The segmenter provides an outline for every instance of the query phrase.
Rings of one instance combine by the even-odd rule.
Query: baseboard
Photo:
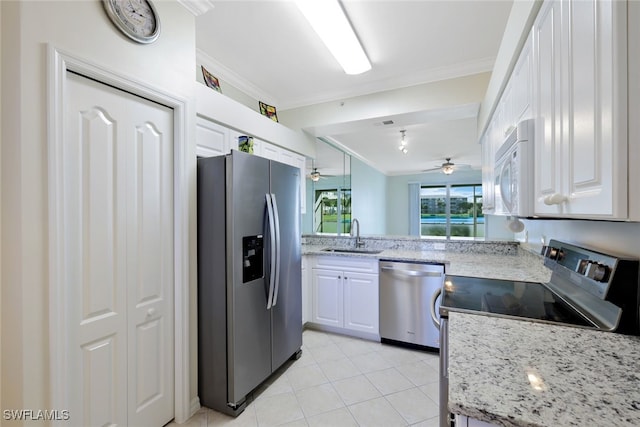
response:
[[[201,408],[201,407],[198,395],[191,400],[191,401],[189,413],[189,418],[190,418],[198,412]]]
[[[325,325],[318,324],[316,323],[308,322],[304,324],[304,329],[316,330],[320,331],[327,332],[354,337],[372,341],[380,342],[380,338],[379,334],[369,333],[357,331]]]

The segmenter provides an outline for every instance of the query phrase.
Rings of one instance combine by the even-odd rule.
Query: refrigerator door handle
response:
[[[268,296],[267,305],[267,310],[271,309],[273,302],[273,293],[276,274],[276,235],[274,221],[274,213],[272,203],[271,194],[265,194],[267,209],[269,226],[270,246],[270,275]]]
[[[272,305],[276,307],[278,296],[279,291],[280,271],[280,255],[281,241],[279,222],[279,213],[276,201],[276,197],[275,194],[271,194],[271,198],[273,207],[275,227],[276,244],[275,269],[275,288],[274,292]]]

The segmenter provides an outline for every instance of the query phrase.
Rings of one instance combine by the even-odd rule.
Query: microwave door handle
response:
[[[281,247],[281,240],[279,222],[279,213],[276,201],[276,197],[275,194],[271,194],[273,208],[275,228],[276,247],[275,248],[275,289],[273,293],[273,299],[272,306],[276,306],[278,298],[280,277],[281,257],[280,253]]]
[[[436,304],[437,298],[441,295],[442,291],[442,288],[438,288],[432,295],[431,297],[430,308],[431,318],[434,324],[438,327],[440,327],[440,322],[437,316],[436,311]]]
[[[276,260],[276,240],[273,207],[271,201],[271,194],[266,194],[266,199],[269,229],[270,243],[270,272],[269,287],[267,305],[267,310],[271,309],[273,302],[273,294],[276,272],[275,262]]]

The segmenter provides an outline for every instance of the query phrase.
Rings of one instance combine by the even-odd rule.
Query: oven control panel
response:
[[[627,280],[625,271],[618,273],[622,261],[626,267],[630,259],[600,252],[582,247],[575,246],[567,243],[551,240],[548,246],[543,247],[544,262],[553,272],[560,279],[564,278],[592,294],[602,299],[606,298],[612,283],[616,281]]]
[[[619,332],[640,335],[640,262],[637,257],[602,252],[590,248],[580,247],[552,239],[543,249],[544,265],[552,270],[552,275],[548,286],[570,299],[575,304],[591,312],[598,312],[601,318],[608,318],[609,327]],[[620,310],[620,317],[616,317],[616,310]],[[614,311],[611,304],[616,307]]]

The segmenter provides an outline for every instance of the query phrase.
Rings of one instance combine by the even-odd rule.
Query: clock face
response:
[[[159,36],[160,24],[158,16],[152,3],[147,0],[104,0],[104,5],[108,15],[117,27],[126,35],[137,42],[144,43],[150,43],[156,40]]]

